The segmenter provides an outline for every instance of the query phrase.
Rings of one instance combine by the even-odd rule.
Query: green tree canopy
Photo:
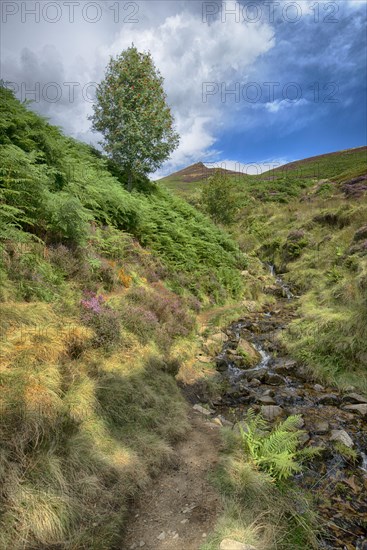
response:
[[[201,202],[203,210],[217,223],[228,224],[233,223],[238,209],[238,199],[236,186],[225,173],[220,170],[216,170],[213,176],[210,177],[207,182],[203,185],[201,193]]]
[[[155,66],[150,53],[140,52],[132,45],[115,58],[111,58],[107,68],[105,77],[99,85],[97,89],[94,113],[91,117],[93,129],[102,133],[104,140],[102,144],[107,154],[127,172],[130,191],[134,180],[137,175],[145,175],[158,169],[178,145],[179,137],[174,128],[174,120],[166,100],[166,95],[163,88],[163,78]]]

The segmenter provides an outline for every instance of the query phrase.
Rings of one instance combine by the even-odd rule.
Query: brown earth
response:
[[[176,461],[173,467],[160,475],[140,496],[134,506],[134,512],[128,524],[127,536],[120,550],[139,548],[146,550],[198,550],[209,532],[213,529],[221,509],[220,497],[208,480],[208,476],[215,468],[219,460],[220,442],[219,429],[203,415],[192,411],[190,415],[191,428],[185,440],[180,442],[176,448]]]

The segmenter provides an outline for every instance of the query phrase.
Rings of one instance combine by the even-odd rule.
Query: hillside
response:
[[[0,249],[1,310],[0,423],[0,548],[19,550],[106,550],[144,547],[148,550],[218,550],[243,541],[256,550],[294,550],[353,547],[365,538],[364,452],[367,444],[365,427],[367,380],[367,230],[366,147],[303,160],[259,176],[244,176],[222,170],[237,207],[233,223],[226,226],[215,225],[207,214],[199,190],[215,172],[198,163],[155,184],[142,177],[130,194],[126,174],[94,148],[67,137],[0,87]]]
[[[301,297],[299,302],[300,318],[289,326],[285,341],[295,355],[322,378],[345,385],[354,384],[361,388],[367,388],[366,365],[367,343],[365,317],[366,313],[367,187],[367,146],[310,158],[294,162],[258,176],[227,176],[233,185],[233,193],[236,197],[238,211],[235,222],[227,227],[244,252],[275,266],[275,271],[281,275]],[[187,200],[200,207],[200,185],[205,183],[196,181],[191,194],[186,194]],[[181,183],[175,184],[171,182],[170,189],[177,189],[177,194],[182,195]]]
[[[188,431],[187,408],[173,376],[187,361],[195,372],[196,316],[203,306],[230,301],[241,296],[244,287],[241,272],[248,262],[234,241],[199,212],[144,179],[133,193],[126,192],[124,174],[93,149],[66,136],[14,99],[10,92],[0,87],[0,120],[1,356],[0,385],[1,483],[0,548],[68,548],[109,549],[121,540],[130,499],[174,456],[173,443]]]

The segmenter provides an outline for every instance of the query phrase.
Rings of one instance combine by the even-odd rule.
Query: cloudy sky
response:
[[[91,132],[87,117],[91,110],[95,85],[102,79],[108,59],[133,43],[141,50],[150,50],[165,80],[165,87],[181,138],[180,145],[158,175],[162,175],[200,160],[212,166],[221,163],[224,167],[241,169],[250,173],[304,157],[366,144],[366,0],[299,1],[277,0],[203,1],[199,0],[99,1],[3,1],[1,5],[1,77],[19,98],[35,100],[32,107],[63,128],[66,133],[89,143],[97,144],[99,136]]]

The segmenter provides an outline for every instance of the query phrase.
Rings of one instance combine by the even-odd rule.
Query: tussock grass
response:
[[[88,348],[75,359],[70,351],[70,332],[63,333],[52,327],[44,337],[32,335],[20,345],[15,323],[21,321],[23,307],[12,304],[13,312],[10,338],[3,341],[5,365],[1,372],[2,385],[0,430],[2,441],[0,476],[3,489],[1,495],[4,512],[1,521],[1,546],[7,548],[49,547],[56,544],[64,548],[110,548],[120,535],[129,498],[168,462],[173,460],[172,443],[187,431],[186,406],[173,378],[148,359],[158,354],[155,344],[148,344],[143,348],[137,343],[123,356],[120,349],[107,356],[99,349]],[[56,322],[60,321],[48,306],[40,309]],[[89,368],[92,361],[98,363],[98,370]],[[72,336],[81,338],[80,328]]]

